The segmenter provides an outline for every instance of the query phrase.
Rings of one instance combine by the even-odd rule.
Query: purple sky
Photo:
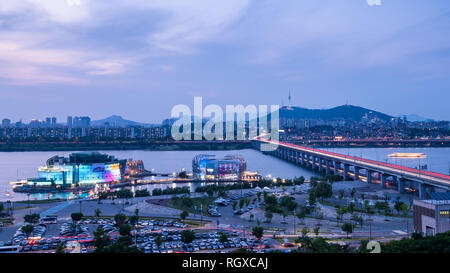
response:
[[[47,116],[56,116],[59,121],[65,121],[67,115],[89,115],[95,120],[114,114],[142,122],[159,122],[170,115],[171,108],[178,103],[193,105],[193,96],[203,96],[203,104],[276,104],[287,103],[288,94],[291,89],[293,105],[311,108],[328,108],[348,103],[384,112],[391,115],[416,114],[428,118],[450,120],[450,0],[382,0],[380,5],[370,5],[364,0],[337,1],[333,0],[227,0],[220,1],[186,0],[110,0],[106,1],[90,0],[0,0],[0,118],[22,119],[28,121],[33,118],[43,119]]]

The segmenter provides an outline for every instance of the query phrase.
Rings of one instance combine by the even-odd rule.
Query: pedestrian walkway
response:
[[[67,207],[75,203],[73,202],[75,201],[67,201],[62,203],[61,203],[56,206],[52,207],[41,213],[40,212],[40,217],[42,218],[47,216],[50,215],[55,214]]]

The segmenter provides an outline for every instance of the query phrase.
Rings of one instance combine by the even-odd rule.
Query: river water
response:
[[[290,178],[302,176],[308,178],[314,174],[310,171],[251,149],[220,151],[147,151],[143,150],[127,151],[105,151],[101,152],[113,155],[120,159],[126,159],[143,160],[146,169],[159,173],[167,173],[178,172],[184,168],[189,173],[192,169],[192,158],[198,154],[213,154],[220,158],[229,154],[238,154],[244,156],[247,162],[247,170],[257,171],[264,176],[269,175],[273,177]],[[427,165],[428,170],[448,174],[450,165],[450,148],[348,148],[329,148],[325,150],[356,156],[412,167],[416,167],[420,165]],[[37,177],[37,168],[45,164],[46,160],[54,155],[67,156],[72,152],[0,152],[0,201],[13,200],[33,200],[49,198],[48,194],[31,194],[28,198],[27,194],[13,192],[9,182],[19,179]],[[395,152],[418,152],[427,154],[427,159],[392,159],[387,156]],[[171,183],[159,185],[150,185],[144,186],[151,191],[155,187],[161,188],[189,186],[193,191],[200,183]],[[72,193],[62,193],[58,194],[52,194],[51,198],[62,198],[73,197]]]

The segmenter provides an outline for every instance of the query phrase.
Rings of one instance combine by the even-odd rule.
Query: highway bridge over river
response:
[[[406,189],[414,191],[418,191],[419,198],[423,199],[427,198],[428,193],[437,189],[441,189],[445,191],[450,191],[450,176],[442,174],[410,168],[403,166],[376,161],[312,148],[301,146],[294,144],[276,141],[271,141],[261,138],[257,140],[253,140],[253,147],[259,151],[262,143],[277,145],[276,149],[272,151],[263,153],[272,155],[301,166],[310,168],[314,171],[326,174],[335,174],[343,176],[344,180],[361,180],[370,183],[381,183],[382,188],[387,188],[389,184],[396,185],[399,193],[403,193]]]

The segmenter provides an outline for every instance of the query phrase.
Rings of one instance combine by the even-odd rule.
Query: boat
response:
[[[394,153],[387,155],[391,158],[425,158],[427,157],[426,154],[422,153]]]

